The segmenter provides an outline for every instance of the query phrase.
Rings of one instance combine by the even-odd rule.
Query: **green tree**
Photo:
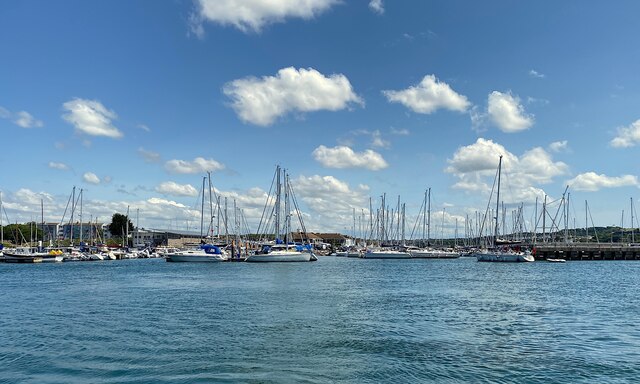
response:
[[[112,221],[109,225],[109,230],[113,236],[119,237],[123,237],[126,232],[125,225],[129,224],[128,225],[129,232],[133,231],[134,227],[131,221],[132,220],[128,220],[127,216],[118,213],[114,213],[112,217]]]

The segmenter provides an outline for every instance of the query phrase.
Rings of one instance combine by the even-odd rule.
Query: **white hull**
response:
[[[171,253],[166,255],[166,261],[171,262],[219,262],[228,261],[226,255],[220,254],[209,254],[203,251],[195,250],[193,251],[183,251],[175,253]]]
[[[531,254],[518,252],[484,252],[480,253],[475,253],[478,262],[533,262],[535,259]]]
[[[407,259],[411,258],[411,254],[407,252],[397,251],[368,251],[363,254],[361,258],[374,259]]]
[[[338,251],[340,252],[336,252],[336,256],[339,257],[346,257],[357,258],[361,257],[361,253],[360,252],[350,251]]]
[[[432,250],[426,249],[428,250],[414,250],[410,251],[411,256],[414,258],[438,259],[446,259],[459,258],[460,254],[456,252],[450,252],[438,250]]]
[[[308,262],[312,260],[312,254],[309,252],[301,252],[293,251],[295,252],[281,251],[273,251],[267,254],[261,254],[251,255],[247,256],[245,261],[250,262]]]

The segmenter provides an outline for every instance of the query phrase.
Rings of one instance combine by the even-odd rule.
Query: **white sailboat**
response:
[[[497,177],[497,200],[494,231],[494,235],[492,241],[494,246],[490,249],[484,249],[474,253],[478,262],[532,262],[535,260],[531,252],[509,249],[499,249],[496,245],[496,240],[498,237],[498,220],[501,173],[502,156],[500,156],[499,161]]]
[[[382,198],[381,207],[378,217],[379,227],[379,247],[371,247],[364,251],[361,257],[365,259],[411,259],[411,254],[406,251],[406,247],[390,247],[382,246],[383,240],[388,239],[387,235],[388,235],[385,223],[386,218],[385,217],[386,207],[385,202],[386,198],[386,194],[383,194]],[[400,206],[398,203],[398,225],[400,222]],[[403,245],[404,243],[404,218],[402,221],[403,225],[402,231]]]
[[[168,262],[218,262],[227,261],[229,258],[227,252],[216,245],[208,244],[202,244],[197,248],[180,250],[176,249],[170,251],[165,254],[165,260]],[[204,224],[205,185],[206,178],[207,177],[203,178],[202,193],[200,236],[203,240],[205,237],[203,232]],[[208,186],[211,193],[211,185]]]
[[[228,255],[217,246],[209,244],[202,244],[199,248],[195,249],[177,250],[173,252],[167,253],[165,257],[167,262],[220,262],[228,260]]]
[[[245,262],[305,262],[318,260],[313,253],[309,244],[292,244],[289,238],[291,234],[291,217],[290,200],[293,200],[294,208],[298,217],[302,230],[301,234],[306,234],[306,229],[302,220],[289,180],[288,174],[277,165],[275,179],[275,203],[273,208],[273,212],[276,241],[264,244],[261,249],[252,254],[246,256]],[[284,206],[284,229],[282,234],[280,221],[282,216],[281,209],[283,204]],[[269,204],[270,200],[268,196],[265,211]],[[284,204],[281,199],[284,193]],[[284,238],[284,241],[280,239],[281,234]],[[284,180],[281,183],[281,173]]]

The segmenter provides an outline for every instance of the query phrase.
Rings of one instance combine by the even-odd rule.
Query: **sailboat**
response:
[[[262,244],[262,247],[253,254],[247,255],[245,261],[250,262],[305,262],[318,260],[311,250],[311,246],[302,242],[298,244],[291,243],[289,237],[291,234],[291,215],[290,200],[292,200],[302,229],[301,234],[306,234],[306,230],[303,222],[289,181],[289,177],[286,171],[277,166],[275,177],[275,203],[272,210],[274,219],[275,233],[276,240]],[[281,219],[283,214],[282,209],[284,205],[284,229],[281,234]],[[265,213],[269,205],[270,197],[268,195],[265,209]],[[279,237],[283,234],[284,240]],[[264,227],[270,226],[268,222]]]
[[[500,190],[501,175],[502,155],[499,158],[497,178],[497,200],[495,220],[494,233],[492,240],[492,247],[489,249],[484,249],[474,253],[478,262],[531,262],[535,260],[531,252],[510,249],[499,249],[496,245],[496,241],[498,237],[498,220]]]
[[[227,261],[229,258],[226,251],[215,245],[205,243],[204,240],[205,237],[203,232],[204,224],[205,185],[206,177],[203,178],[202,193],[201,218],[200,233],[202,243],[199,247],[190,249],[175,249],[170,252],[166,253],[165,258],[166,262],[218,262]],[[211,193],[210,177],[210,173],[209,176],[209,189]]]
[[[431,211],[431,187],[425,193],[425,199],[422,206],[423,208],[422,216],[423,220],[423,239],[426,231],[426,247],[419,248],[417,247],[409,247],[408,250],[413,258],[440,259],[447,259],[460,257],[459,253],[452,250],[438,249],[430,246]]]
[[[386,207],[385,202],[386,198],[386,194],[383,194],[382,199],[381,208],[378,213],[379,231],[379,246],[369,248],[362,254],[362,258],[369,259],[407,259],[411,258],[411,254],[406,251],[406,247],[394,247],[383,246],[382,242],[387,238],[388,232],[386,226]],[[404,244],[404,217],[402,221],[403,225],[402,234]],[[398,203],[398,215],[400,211]],[[400,221],[400,217],[398,216],[398,224]]]

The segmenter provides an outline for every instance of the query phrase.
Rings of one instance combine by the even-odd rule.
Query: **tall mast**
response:
[[[631,208],[630,206],[631,212],[631,242],[634,243],[635,243],[634,234],[634,210],[633,203],[633,199],[631,196]]]
[[[210,213],[210,218],[208,232],[208,236],[210,235],[213,239],[213,221],[215,214],[214,216],[213,206],[212,191],[211,172],[209,171],[207,172],[208,176],[209,197]]]
[[[500,155],[499,160],[498,175],[497,196],[496,209],[495,222],[494,241],[494,245],[495,247],[496,243],[498,235],[498,221],[500,201],[500,193],[501,173],[502,155]]]
[[[279,164],[276,169],[276,190],[275,213],[275,236],[277,240],[280,236],[280,208],[281,200],[280,202],[281,192],[280,167]]]
[[[428,215],[427,224],[427,244],[429,247],[430,243],[430,231],[431,225],[430,220],[431,206],[431,202],[430,198],[431,194],[431,189],[429,186],[428,193],[428,206],[427,211]]]
[[[73,225],[75,206],[75,191],[76,187],[74,185],[72,192],[72,203],[71,216],[70,225],[71,223],[70,230],[70,241],[72,247],[73,245],[73,231],[74,223]]]
[[[204,208],[205,190],[205,185],[206,177],[203,177],[202,188],[201,210],[201,218],[200,235],[201,241],[203,237],[204,212]]]
[[[284,239],[287,249],[289,244],[289,235],[291,231],[290,209],[289,204],[290,203],[289,198],[289,189],[288,176],[285,170],[283,170],[284,188]]]
[[[80,232],[79,237],[80,245],[82,245],[83,239],[83,190],[81,187],[80,194]]]
[[[41,197],[41,220],[42,224],[41,228],[42,232],[42,242],[44,246],[45,240],[45,228],[44,230],[45,225],[44,218],[43,199]]]

